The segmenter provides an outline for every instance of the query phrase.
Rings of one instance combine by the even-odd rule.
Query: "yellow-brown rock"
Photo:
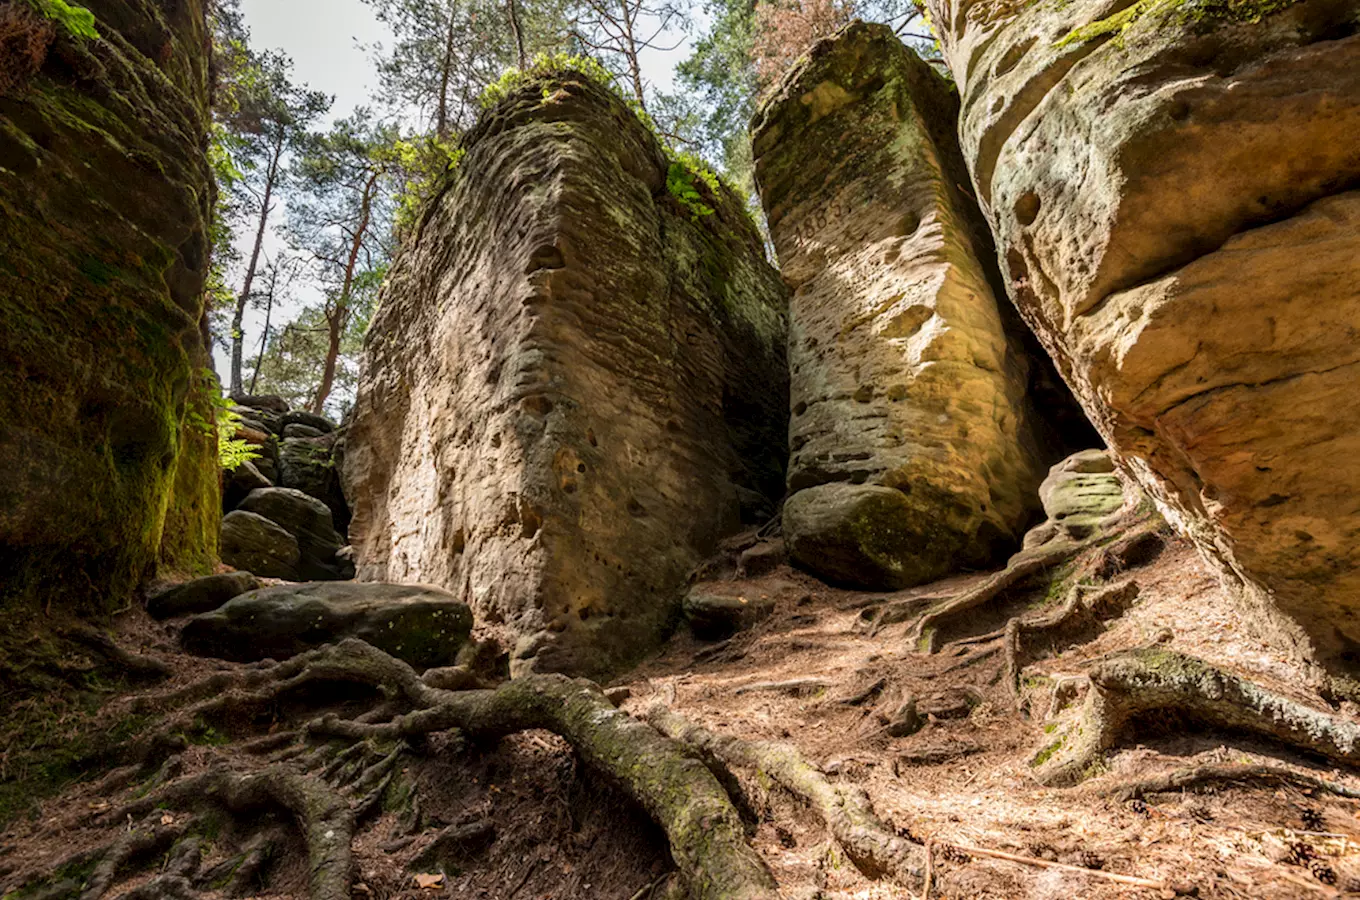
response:
[[[1090,0],[1032,4],[928,0],[950,64],[963,90],[962,140],[978,196],[991,221],[1012,296],[1119,457],[1180,527],[1229,573],[1291,615],[1303,650],[1354,663],[1360,643],[1360,264],[1360,6],[1324,0],[1140,4],[1117,17],[1118,5]]]
[[[790,555],[799,564],[832,581],[870,588],[900,587],[932,580],[961,566],[986,564],[1017,544],[1038,505],[1037,487],[1053,458],[1045,455],[1027,393],[1030,367],[1018,341],[1009,335],[991,281],[990,249],[980,218],[964,192],[965,172],[953,132],[958,102],[946,81],[908,49],[885,26],[857,23],[817,45],[786,77],[758,114],[754,138],[757,176],[784,278],[794,290],[790,308],[791,404],[789,490],[783,522]]]
[[[499,629],[513,645],[513,670],[606,673],[650,650],[678,620],[685,577],[743,517],[772,509],[782,489],[786,422],[785,289],[764,257],[758,234],[737,198],[668,163],[657,141],[616,96],[584,77],[569,73],[530,82],[484,116],[452,181],[394,268],[368,338],[355,416],[347,442],[345,478],[354,513],[350,531],[362,580],[431,583],[469,602],[482,626]],[[681,181],[703,200],[685,205]]]

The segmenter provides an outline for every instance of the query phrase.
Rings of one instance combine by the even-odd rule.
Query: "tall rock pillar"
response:
[[[896,588],[933,580],[961,566],[984,566],[1018,543],[1037,505],[1037,488],[1054,456],[1047,455],[1027,392],[1029,365],[1018,336],[1008,335],[993,287],[985,229],[965,190],[966,175],[954,135],[958,103],[946,81],[908,49],[885,26],[856,23],[818,44],[785,78],[757,115],[754,137],[756,173],[783,275],[793,290],[790,310],[791,426],[785,533],[793,559],[830,580],[868,588]]]
[[[468,601],[482,625],[501,629],[513,645],[512,669],[602,674],[654,648],[679,615],[679,590],[690,570],[747,515],[768,515],[782,489],[787,403],[785,288],[765,259],[758,233],[735,196],[666,161],[659,144],[621,100],[586,77],[567,73],[530,82],[483,116],[451,181],[392,270],[367,340],[356,410],[347,443],[345,475],[360,579],[435,583]]]

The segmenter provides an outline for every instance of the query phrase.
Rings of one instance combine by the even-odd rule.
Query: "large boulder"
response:
[[[153,618],[163,619],[206,612],[216,609],[235,597],[260,588],[259,580],[251,572],[237,571],[206,576],[168,587],[149,596],[146,605],[147,611]]]
[[[296,540],[299,553],[297,568],[301,580],[323,581],[350,578],[353,574],[342,560],[337,559],[337,553],[346,543],[333,526],[331,510],[321,501],[298,490],[278,487],[253,490],[231,516],[241,512],[255,514],[273,523]],[[229,563],[261,575],[267,574],[245,565]]]
[[[1111,20],[1105,0],[1025,5],[927,0],[963,94],[962,140],[977,193],[992,223],[1012,295],[1116,454],[1178,525],[1230,574],[1292,616],[1301,651],[1354,661],[1360,650],[1360,385],[1360,190],[1360,7],[1351,2],[1155,4]]]
[[[953,131],[959,107],[948,83],[882,25],[855,24],[817,45],[783,80],[757,114],[754,138],[756,174],[784,277],[794,290],[790,308],[791,444],[785,524],[792,560],[826,578],[861,588],[900,588],[935,579],[960,566],[982,566],[1017,545],[1037,507],[1035,491],[1052,458],[1029,396],[1030,362],[1019,337],[1010,336],[992,284],[997,279],[981,217],[960,185],[966,175]]]
[[[331,512],[333,525],[342,537],[347,530],[350,517],[349,509],[342,491],[333,450],[335,440],[333,436],[285,437],[278,447],[278,474],[280,486],[301,491],[325,504]],[[300,427],[291,424],[288,428]]]
[[[238,509],[227,514],[221,523],[221,553],[223,562],[233,567],[262,577],[277,578],[293,581],[302,580],[299,565],[302,557],[297,538],[282,527],[262,515]]]
[[[215,527],[198,534],[217,512],[216,461],[205,393],[215,387],[198,373],[206,363],[204,302],[214,184],[207,156],[210,42],[203,0],[165,4],[142,0],[81,0],[95,16],[99,38],[74,37],[20,3],[5,3],[7,37],[0,45],[0,324],[0,455],[6,461],[0,492],[0,608],[25,600],[87,611],[120,608],[155,568],[200,569],[212,555]],[[168,520],[202,538],[195,545],[163,540]]]
[[[465,141],[465,158],[389,276],[366,343],[358,396],[345,454],[346,494],[355,506],[351,530],[361,579],[432,582],[471,600],[482,622],[503,628],[514,645],[514,668],[599,674],[618,667],[654,647],[677,619],[685,575],[739,524],[743,498],[776,499],[782,491],[786,422],[785,287],[764,258],[760,237],[737,196],[667,161],[658,142],[618,97],[585,77],[570,72],[528,82],[487,113]]]
[[[196,616],[185,624],[180,643],[191,653],[243,662],[285,659],[319,646],[350,638],[360,639],[412,665],[423,668],[453,665],[469,636],[473,620],[467,606],[445,591],[428,586],[340,583],[333,582],[282,586],[253,591],[232,599],[217,610]]]

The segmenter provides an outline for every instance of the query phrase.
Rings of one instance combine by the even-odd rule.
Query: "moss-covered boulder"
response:
[[[487,113],[467,139],[462,163],[391,272],[367,340],[358,396],[345,454],[345,491],[355,509],[350,531],[361,579],[433,583],[470,599],[481,622],[505,631],[516,669],[600,673],[615,669],[653,648],[679,619],[681,591],[689,571],[750,513],[782,494],[786,426],[785,287],[764,256],[760,237],[737,195],[666,158],[658,141],[619,97],[583,75],[567,73],[530,80]]]
[[[959,101],[947,81],[902,44],[887,26],[856,23],[814,46],[768,97],[757,115],[753,138],[757,178],[784,277],[794,289],[790,310],[791,403],[789,489],[793,494],[784,515],[791,557],[797,564],[833,581],[866,588],[902,587],[931,580],[963,566],[984,566],[1018,544],[1038,505],[1035,491],[1049,464],[1063,455],[1035,408],[1030,388],[1045,362],[1025,344],[1022,327],[998,301],[1000,282],[981,215],[962,185],[967,177],[955,135]],[[1045,404],[1053,412],[1073,405],[1069,396]]]
[[[266,659],[285,659],[311,649],[353,636],[417,667],[451,666],[471,633],[472,617],[468,607],[446,592],[432,587],[381,584],[319,583],[266,588],[240,595],[213,612],[198,615],[187,622],[181,634],[182,645],[191,653],[245,662]]]
[[[97,18],[98,38],[82,39],[57,30],[54,42],[26,79],[8,79],[0,100],[0,450],[7,472],[0,484],[0,607],[35,600],[85,612],[119,607],[157,566],[188,572],[206,569],[215,546],[217,473],[210,407],[206,405],[202,323],[213,184],[206,153],[208,120],[208,32],[201,0],[83,0]],[[0,59],[0,68],[12,75],[14,59]]]

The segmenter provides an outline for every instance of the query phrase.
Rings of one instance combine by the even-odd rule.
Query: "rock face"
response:
[[[425,586],[320,583],[267,588],[240,595],[215,611],[196,616],[186,624],[180,636],[185,649],[195,654],[246,662],[270,658],[282,660],[316,647],[351,637],[361,639],[418,668],[452,665],[469,635],[473,619],[467,606],[445,591]]]
[[[1089,450],[1077,453],[1054,465],[1038,490],[1047,519],[1029,531],[1025,538],[1025,549],[1033,549],[1057,539],[1069,542],[1085,540],[1095,536],[1126,513],[1136,509],[1147,500],[1136,483],[1118,472],[1114,460],[1107,450]]]
[[[959,184],[966,178],[954,136],[958,104],[946,82],[882,26],[857,23],[818,45],[786,77],[758,114],[755,134],[756,172],[784,277],[794,290],[790,308],[791,424],[785,532],[793,560],[830,580],[866,588],[899,588],[931,580],[962,565],[984,565],[1018,542],[1035,510],[1034,492],[1049,462],[1027,391],[1029,364],[1018,340],[1009,338],[991,281],[985,231]]]
[[[204,355],[201,331],[213,183],[206,155],[208,119],[208,32],[201,0],[165,4],[144,0],[81,0],[95,14],[101,38],[81,40],[30,16],[35,43],[7,39],[0,59],[0,254],[0,454],[7,462],[0,498],[0,607],[29,597],[85,609],[116,609],[156,567],[199,569],[213,547],[215,528],[190,547],[162,541],[167,519],[195,530],[217,512],[214,442],[203,427],[201,445],[190,446],[190,407]],[[31,72],[6,54],[32,46],[46,47],[44,64]],[[7,28],[25,20],[26,4],[7,4]]]
[[[487,114],[470,137],[459,170],[390,275],[368,337],[357,404],[346,451],[346,492],[355,505],[351,531],[361,579],[434,583],[468,599],[483,622],[503,626],[515,643],[514,668],[599,674],[638,656],[656,643],[678,618],[681,587],[688,571],[740,522],[743,495],[753,509],[782,492],[786,410],[785,291],[738,199],[667,163],[657,142],[613,94],[571,73],[529,83]],[[702,198],[702,208],[676,199],[685,185]]]
[[[250,572],[231,572],[207,576],[176,585],[149,597],[146,606],[148,612],[153,618],[161,619],[206,612],[216,609],[235,597],[260,588],[259,580]]]
[[[991,221],[1014,301],[1051,353],[1108,443],[1175,522],[1227,571],[1268,595],[1301,626],[1315,652],[1354,663],[1360,650],[1360,413],[1360,150],[1360,12],[1354,3],[1319,0],[1271,4],[1169,4],[1134,21],[1117,39],[1102,19],[1111,7],[1091,0],[1028,5],[928,0],[950,64],[963,88],[962,140],[978,195]]]
[[[336,557],[344,544],[343,537],[333,528],[331,511],[324,503],[296,489],[271,487],[253,490],[234,512],[224,519],[223,561],[266,577],[291,577],[253,569],[251,561],[238,557],[227,539],[226,523],[239,513],[261,517],[279,528],[296,542],[298,553],[295,580],[342,580],[354,576],[347,564]],[[286,548],[286,541],[282,544],[274,540],[268,546]],[[262,531],[256,521],[256,532]]]

